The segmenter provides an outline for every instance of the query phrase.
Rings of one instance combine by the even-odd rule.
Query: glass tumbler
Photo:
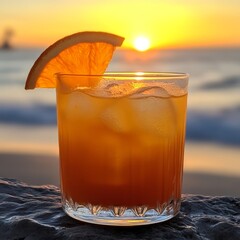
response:
[[[188,75],[183,73],[166,73],[120,72],[100,75],[57,74],[57,106],[59,141],[60,167],[62,202],[64,210],[69,216],[82,221],[98,224],[122,226],[145,225],[165,221],[175,216],[180,211],[182,177],[184,154]]]

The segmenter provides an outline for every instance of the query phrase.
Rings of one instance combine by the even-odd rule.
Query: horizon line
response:
[[[163,50],[161,51],[172,50],[200,50],[209,49],[214,50],[214,49],[218,50],[223,49],[240,49],[240,44],[238,45],[223,45],[217,46],[211,45],[205,46],[207,45],[201,46],[202,45],[196,46],[189,46],[191,47],[185,46],[178,46],[180,47],[175,46],[163,47],[159,47],[149,48],[148,50],[144,51],[139,51],[133,47],[119,47],[115,50],[122,51],[131,51],[138,52],[143,54],[147,52],[156,51]],[[50,46],[43,45],[35,46],[17,45],[11,45],[10,51],[13,50],[30,49],[28,50],[35,49],[46,49]],[[4,50],[5,49],[1,49],[0,47],[0,50]],[[6,51],[8,51],[7,49]]]

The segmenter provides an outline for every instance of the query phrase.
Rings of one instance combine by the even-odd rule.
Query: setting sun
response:
[[[139,51],[145,51],[149,49],[150,47],[150,42],[148,38],[144,37],[137,37],[134,42],[134,48]]]

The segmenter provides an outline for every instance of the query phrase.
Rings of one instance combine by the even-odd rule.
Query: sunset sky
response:
[[[133,47],[134,40],[139,36],[143,36],[149,39],[151,48],[158,47],[163,48],[180,47],[220,47],[224,46],[229,47],[240,46],[240,0],[196,0],[192,1],[188,0],[170,0],[166,1],[154,0],[121,0],[119,1],[109,0],[23,0],[0,0],[0,40],[1,40],[4,30],[8,28],[13,29],[15,33],[12,39],[13,44],[17,46],[31,47],[40,46],[44,47],[67,35],[81,31],[104,31],[113,33],[126,37],[124,47]]]

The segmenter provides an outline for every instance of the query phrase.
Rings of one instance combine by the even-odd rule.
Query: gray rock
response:
[[[54,186],[30,186],[13,179],[0,178],[0,239],[3,240],[46,240],[56,239],[73,240],[77,239],[92,240],[108,240],[112,239],[131,240],[141,240],[184,239],[211,239],[236,240],[240,239],[240,198],[228,197],[214,197],[191,195],[183,195],[181,211],[175,218],[166,222],[152,225],[136,227],[114,227],[94,225],[89,224],[72,219],[63,212],[60,201],[60,193],[58,188]]]

